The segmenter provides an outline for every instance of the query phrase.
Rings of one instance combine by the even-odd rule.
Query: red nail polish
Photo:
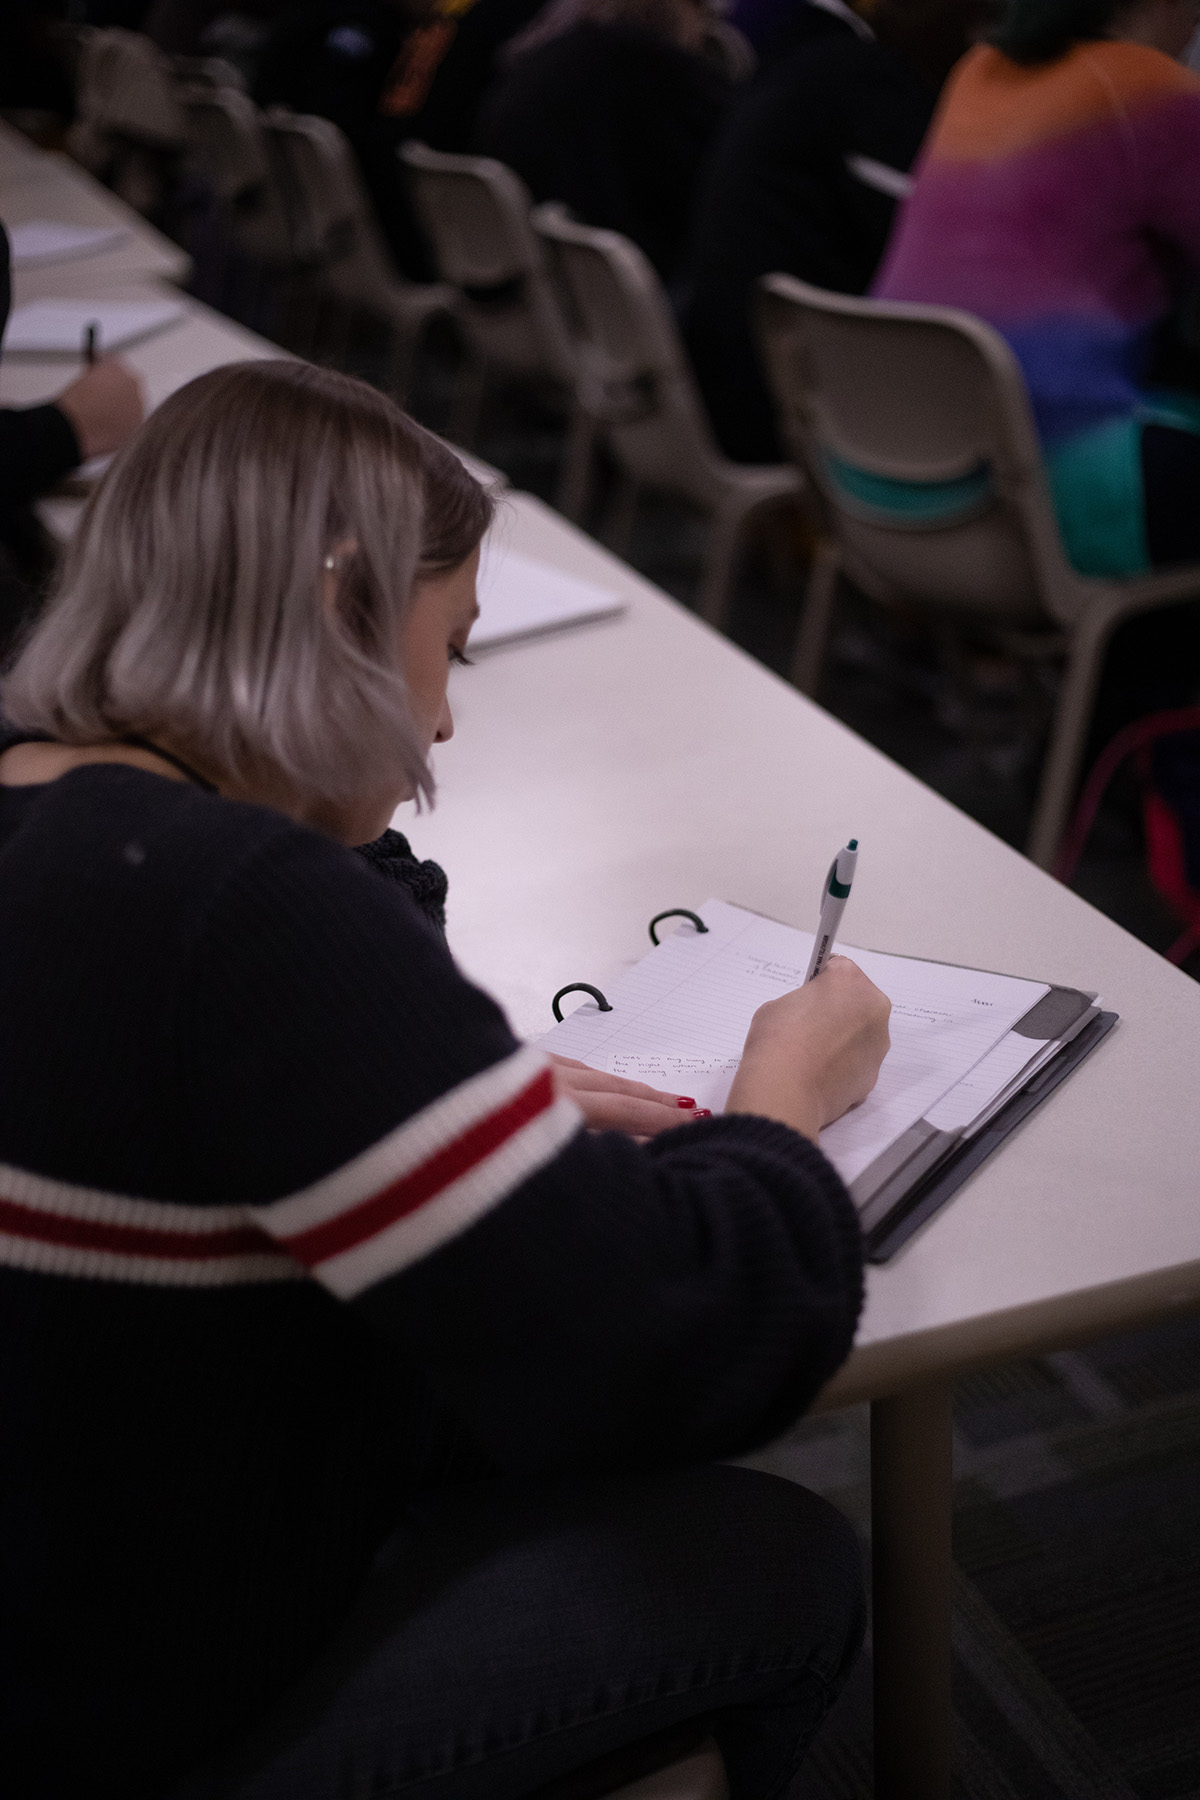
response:
[[[688,1097],[680,1097],[677,1101],[677,1106],[681,1109],[691,1110],[695,1108],[696,1104],[694,1098]]]
[[[701,1108],[695,1111],[695,1118],[699,1119],[713,1117],[711,1109]]]

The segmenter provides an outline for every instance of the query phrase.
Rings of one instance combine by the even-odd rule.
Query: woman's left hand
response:
[[[550,1060],[556,1070],[560,1086],[581,1107],[587,1127],[596,1130],[619,1130],[644,1139],[681,1124],[710,1115],[706,1109],[696,1109],[694,1099],[656,1090],[648,1085],[596,1070],[580,1061],[551,1055]]]

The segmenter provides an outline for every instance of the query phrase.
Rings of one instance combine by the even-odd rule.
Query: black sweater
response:
[[[263,1713],[326,1641],[409,1494],[475,1468],[531,1474],[635,1468],[736,1453],[769,1437],[800,1411],[848,1352],[862,1295],[857,1221],[839,1180],[815,1147],[779,1124],[741,1116],[688,1125],[641,1147],[620,1134],[586,1135],[537,1049],[518,1046],[498,1008],[458,974],[439,932],[405,890],[344,849],[280,816],[127,767],[106,765],[0,795],[0,1767],[21,1799],[144,1800]]]

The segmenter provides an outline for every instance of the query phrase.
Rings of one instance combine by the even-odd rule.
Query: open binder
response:
[[[860,1215],[869,1261],[885,1262],[934,1214],[1022,1121],[1085,1059],[1118,1020],[1089,993],[1040,981],[847,947],[849,954],[892,999],[892,1046],[872,1096],[821,1133],[820,1145],[844,1179]],[[675,908],[686,921],[660,944],[655,930],[667,913],[651,922],[654,949],[605,993],[579,982],[555,995],[556,1018],[562,995],[581,987],[592,997],[542,1038],[546,1048],[606,1070],[696,1097],[698,1104],[722,1111],[751,1018],[760,1003],[802,983],[813,935],[712,899],[696,912]]]

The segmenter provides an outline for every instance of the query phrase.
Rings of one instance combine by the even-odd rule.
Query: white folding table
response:
[[[185,281],[191,270],[191,257],[65,154],[40,150],[9,125],[0,120],[0,221],[9,227],[35,220],[50,220],[70,225],[118,227],[123,236],[111,246],[80,259],[78,264],[56,263],[15,272],[20,276],[38,277],[86,263],[104,280],[144,276],[175,282]]]

